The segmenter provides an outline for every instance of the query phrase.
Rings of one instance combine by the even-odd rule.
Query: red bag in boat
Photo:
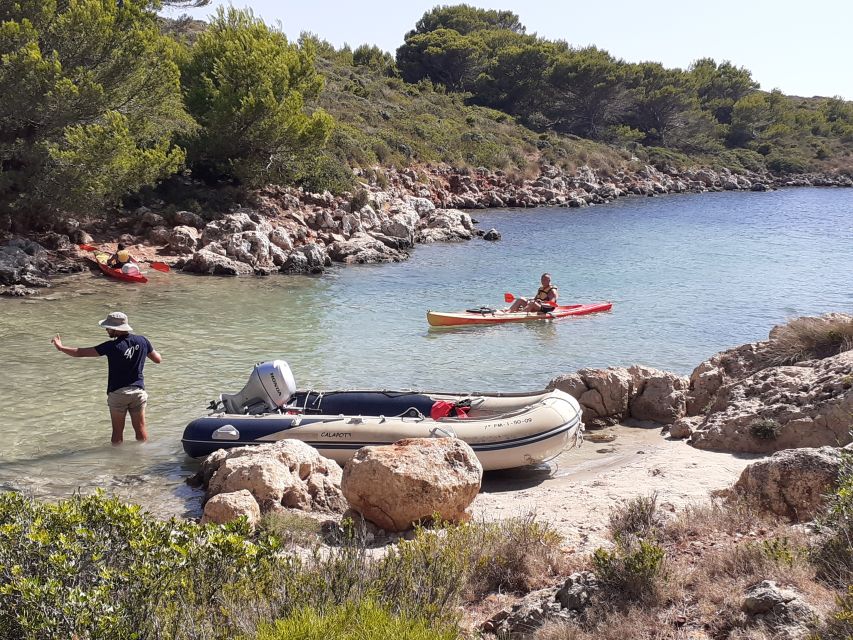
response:
[[[434,420],[438,420],[453,415],[460,418],[467,418],[467,413],[466,408],[457,406],[455,403],[440,400],[435,402],[430,411],[430,417]]]

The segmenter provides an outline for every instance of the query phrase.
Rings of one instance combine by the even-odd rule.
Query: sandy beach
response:
[[[471,507],[475,520],[490,520],[520,516],[533,513],[537,519],[549,523],[565,538],[566,548],[585,553],[607,542],[607,522],[611,507],[635,497],[657,493],[659,503],[664,510],[677,511],[692,503],[703,502],[714,491],[730,487],[747,465],[763,456],[712,452],[695,449],[685,443],[661,434],[660,426],[631,426],[622,424],[600,431],[590,431],[581,447],[566,451],[548,465],[486,474],[481,491]],[[612,435],[616,438],[609,442],[594,442]]]

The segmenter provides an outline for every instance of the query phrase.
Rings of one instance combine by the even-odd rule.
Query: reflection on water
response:
[[[480,241],[419,247],[407,263],[341,268],[324,277],[210,278],[152,272],[148,285],[128,285],[87,273],[73,277],[42,299],[0,301],[0,488],[14,488],[42,496],[59,496],[100,486],[160,513],[184,513],[197,507],[197,496],[182,484],[194,464],[184,458],[179,441],[183,427],[221,392],[241,389],[255,362],[281,357],[289,361],[301,388],[379,387],[510,391],[542,388],[552,376],[580,368],[641,363],[685,373],[720,349],[765,337],[771,326],[795,315],[853,308],[849,275],[853,270],[850,190],[799,189],[766,193],[732,193],[629,199],[599,208],[477,212],[484,228],[499,227],[504,240],[495,244]],[[133,328],[147,336],[164,357],[163,365],[146,365],[151,443],[110,448],[104,359],[71,359],[53,350],[49,340],[56,331],[71,346],[92,346],[105,338],[97,322],[111,310],[127,311]],[[542,271],[551,271],[563,301],[613,300],[613,312],[546,322],[430,330],[424,317],[428,309],[455,310],[482,305],[501,305],[504,291],[532,295]]]

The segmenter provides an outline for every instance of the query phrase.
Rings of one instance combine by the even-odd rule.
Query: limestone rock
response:
[[[492,228],[483,234],[483,239],[487,241],[497,241],[501,240],[501,234],[496,229]]]
[[[759,623],[772,633],[772,637],[782,640],[798,640],[812,637],[812,631],[818,619],[817,612],[811,607],[793,590],[779,588],[774,581],[766,580],[748,590],[742,603],[742,610],[747,614],[749,623]]]
[[[286,252],[293,250],[293,242],[287,230],[283,227],[275,227],[268,236],[270,241],[273,245]]]
[[[260,507],[250,491],[244,489],[228,493],[222,493],[214,496],[205,503],[201,524],[212,523],[222,524],[233,521],[242,516],[246,517],[251,530],[255,529],[261,517]]]
[[[667,424],[675,421],[685,413],[685,394],[688,387],[687,379],[665,371],[635,365],[629,368],[611,367],[604,369],[582,369],[575,373],[557,377],[550,381],[547,388],[565,391],[577,399],[583,408],[583,421],[594,424],[609,424],[630,417],[642,420],[650,420]]]
[[[531,592],[510,608],[501,611],[481,625],[480,630],[503,638],[521,639],[530,637],[547,622],[577,621],[589,605],[593,595],[600,589],[594,573],[583,571],[571,575],[560,585]]]
[[[482,479],[482,467],[469,445],[455,438],[416,438],[402,440],[388,446],[371,446],[360,449],[345,467],[342,483],[343,493],[350,505],[381,528],[390,531],[405,531],[417,522],[437,515],[442,519],[455,522],[466,521],[469,517],[466,510],[479,491]]]
[[[0,292],[0,295],[11,297],[24,297],[39,294],[36,289],[26,287],[21,284],[16,284],[4,289]]]
[[[635,379],[634,386],[638,389],[635,396],[630,402],[630,416],[639,420],[648,420],[664,424],[671,424],[684,415],[686,410],[686,400],[685,393],[689,385],[688,379],[669,372],[636,366],[629,369]]]
[[[389,247],[377,239],[364,232],[357,232],[346,241],[337,241],[328,246],[328,254],[335,261],[349,264],[358,263],[371,263],[399,261],[405,258],[406,254]]]
[[[204,228],[201,239],[201,244],[205,245],[211,242],[215,242],[220,241],[231,235],[245,231],[254,231],[258,230],[258,224],[252,220],[247,212],[242,211],[229,214],[217,220],[209,222]]]
[[[157,226],[148,230],[146,237],[151,244],[161,246],[168,245],[172,234],[172,230],[164,226]]]
[[[734,487],[736,492],[771,512],[798,521],[810,520],[825,506],[825,495],[832,492],[837,483],[841,470],[841,449],[831,447],[790,449],[778,452],[766,459],[755,462],[746,467]]]
[[[187,272],[205,274],[234,276],[239,275],[249,275],[254,272],[251,266],[231,259],[223,255],[214,252],[207,247],[196,252],[188,262],[184,265],[183,270]]]
[[[166,222],[162,215],[155,213],[143,207],[137,210],[138,215],[142,209],[142,212],[139,218],[139,223],[137,226],[138,229],[149,229],[160,226],[165,226]]]
[[[717,354],[695,368],[690,377],[690,384],[687,396],[687,415],[692,416],[707,413],[712,407],[716,398],[716,394],[723,385],[742,379],[758,371],[764,364],[760,343],[749,343]]]
[[[315,510],[340,513],[347,507],[339,486],[342,472],[337,463],[321,456],[317,450],[298,440],[282,440],[274,443],[234,448],[215,452],[204,461],[197,478],[206,485],[208,498],[223,493],[230,493],[245,489],[253,496],[263,511],[279,507],[307,510]]]
[[[713,409],[698,426],[691,443],[698,448],[733,452],[766,453],[797,447],[839,446],[850,442],[853,421],[853,350],[832,357],[800,363],[796,366],[767,367],[744,379],[721,387],[717,393]]]
[[[474,227],[469,214],[455,209],[436,209],[419,222],[418,241],[423,243],[452,241],[453,240],[467,240],[472,238]]]
[[[48,264],[44,249],[36,243],[22,238],[14,238],[4,246],[0,247],[0,284],[22,284],[30,286],[48,286],[41,274],[47,268]]]
[[[687,416],[677,420],[670,425],[669,434],[672,439],[682,439],[690,437],[702,419],[700,416],[695,416],[691,417]]]
[[[270,241],[267,235],[259,231],[251,230],[229,235],[223,241],[226,254],[235,260],[257,267],[269,266],[273,264]]]
[[[331,259],[327,253],[325,248],[315,243],[310,243],[296,249],[289,255],[287,260],[281,268],[281,271],[287,273],[322,273],[326,267],[331,266]]]
[[[168,252],[178,255],[184,255],[194,253],[197,247],[200,235],[196,228],[182,225],[173,228],[168,237]]]
[[[203,229],[205,225],[205,220],[199,215],[190,211],[182,210],[174,213],[173,218],[173,223],[180,226],[180,225],[193,227],[197,229]]]

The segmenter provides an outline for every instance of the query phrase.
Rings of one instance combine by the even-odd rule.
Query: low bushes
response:
[[[615,548],[611,550],[600,548],[595,550],[592,557],[595,572],[600,582],[611,591],[615,592],[628,601],[656,602],[661,596],[668,572],[667,557],[663,547],[659,543],[660,534],[663,524],[657,509],[657,494],[639,496],[612,510],[609,517],[609,530],[615,542]]]
[[[811,559],[818,569],[818,575],[832,585],[843,588],[853,585],[853,456],[847,454],[842,457],[842,466],[836,491],[832,494],[825,514],[819,521],[821,536],[820,541],[812,548]],[[852,602],[847,600],[848,605]]]
[[[386,640],[390,638],[397,640],[453,640],[459,637],[457,630],[449,627],[436,627],[424,618],[410,618],[404,615],[395,616],[387,609],[370,600],[364,600],[356,604],[348,604],[335,607],[324,614],[309,608],[296,610],[290,617],[262,627],[256,640],[326,640],[330,638],[337,640]]]
[[[601,583],[632,601],[656,602],[662,594],[662,587],[666,579],[667,572],[665,551],[659,544],[645,540],[640,540],[629,544],[619,543],[612,552],[601,548],[594,550],[593,559],[596,574]]]
[[[561,538],[548,526],[538,522],[531,516],[491,523],[449,526],[440,531],[418,530],[415,540],[402,543],[387,556],[386,563],[392,566],[399,580],[410,582],[414,589],[421,574],[439,571],[448,574],[437,578],[439,584],[458,584],[459,593],[465,601],[476,602],[489,592],[509,592],[524,593],[549,583],[565,569],[565,561],[559,549]],[[407,576],[414,568],[416,575]]]
[[[245,591],[262,591],[274,584],[271,567],[278,564],[275,541],[247,542],[245,523],[222,527],[197,525],[174,520],[159,522],[142,513],[140,509],[102,496],[78,497],[54,505],[35,502],[9,492],[0,498],[0,638],[192,638],[227,624],[226,613],[219,607],[227,594]]]
[[[10,492],[0,495],[0,638],[33,639],[65,637],[92,638],[207,640],[233,638],[316,637],[306,634],[314,623],[331,633],[348,615],[365,623],[364,637],[453,638],[461,604],[495,590],[524,592],[550,582],[562,569],[558,535],[531,517],[495,523],[449,526],[441,531],[418,529],[412,539],[387,548],[385,556],[374,558],[353,526],[344,526],[343,541],[337,546],[320,546],[317,523],[298,517],[267,518],[259,536],[250,541],[245,521],[225,526],[197,524],[175,520],[157,521],[139,509],[98,494],[45,505]],[[286,553],[281,540],[304,546],[300,553]]]

